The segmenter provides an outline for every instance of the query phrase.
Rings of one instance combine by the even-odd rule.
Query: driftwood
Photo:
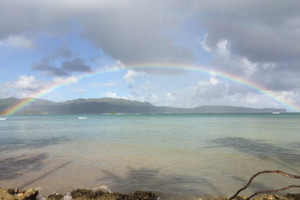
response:
[[[281,175],[284,176],[291,178],[300,179],[300,176],[295,175],[284,172],[280,170],[267,170],[265,171],[261,171],[255,174],[250,178],[248,182],[244,187],[240,189],[231,197],[228,199],[230,200],[234,199],[240,192],[244,190],[250,185],[254,178],[258,176],[258,175],[270,173],[276,173]],[[283,188],[272,190],[268,190],[256,192],[252,195],[247,198],[246,200],[248,200],[255,196],[259,194],[266,193],[273,193],[282,191],[287,190],[291,188],[300,188],[300,185],[290,185]]]

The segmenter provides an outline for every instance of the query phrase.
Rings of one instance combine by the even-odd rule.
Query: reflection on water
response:
[[[300,175],[300,157],[299,144],[300,118],[293,115],[281,115],[275,117],[271,115],[226,115],[177,115],[101,116],[91,115],[85,120],[78,120],[78,116],[45,116],[41,117],[29,116],[15,117],[0,124],[0,185],[25,188],[34,187],[40,187],[40,191],[46,195],[55,191],[63,193],[77,187],[94,187],[106,184],[112,191],[127,192],[132,192],[136,190],[152,190],[165,199],[174,199],[175,196],[186,200],[193,197],[218,196],[230,196],[243,186],[252,175],[258,171],[269,169],[278,169]],[[275,176],[266,175],[256,180],[246,193],[251,193],[256,190],[277,188],[295,183],[295,181]]]
[[[26,173],[30,171],[37,171],[42,169],[43,167],[42,161],[46,159],[48,155],[44,154],[30,155],[26,154],[22,154],[17,156],[12,156],[0,159],[0,164],[1,162],[0,169],[0,180],[9,180],[20,177]]]
[[[133,188],[139,188],[142,190],[150,190],[160,194],[163,199],[170,198],[174,199],[176,197],[186,198],[190,197],[209,196],[209,194],[204,190],[208,187],[210,191],[214,191],[215,194],[222,196],[223,194],[214,184],[205,178],[200,178],[191,176],[176,174],[162,174],[160,170],[156,169],[146,168],[139,168],[137,169],[129,168],[124,176],[120,176],[111,172],[107,170],[104,171],[104,177],[98,180],[101,182],[113,181],[114,185],[113,189],[118,190],[118,188],[127,187],[129,192]]]
[[[236,137],[227,137],[223,138],[219,138],[214,140],[209,141],[214,145],[211,145],[211,148],[218,148],[223,147],[221,148],[227,147],[232,148],[238,151],[239,152],[241,152],[258,156],[264,159],[267,157],[277,158],[281,160],[289,163],[295,165],[299,165],[300,163],[300,154],[294,153],[296,152],[291,149],[282,147],[279,147],[273,144],[269,144],[259,140],[253,140],[244,138]]]
[[[28,139],[8,138],[1,138],[0,143],[0,152],[4,153],[7,152],[16,150],[21,149],[41,148],[45,147],[49,145],[53,145],[62,143],[71,140],[64,137],[52,137],[54,138],[36,139]]]

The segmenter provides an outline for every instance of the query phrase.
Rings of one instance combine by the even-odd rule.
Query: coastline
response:
[[[127,194],[108,191],[110,190],[106,188],[88,189],[77,189],[67,193],[65,195],[57,193],[54,193],[47,196],[46,197],[41,195],[38,190],[32,189],[25,190],[11,189],[0,187],[0,200],[163,200],[158,196],[154,193],[150,191],[135,191],[137,192]],[[271,194],[267,194],[261,195],[251,198],[251,200],[300,200],[300,193],[292,194],[288,193],[284,195]],[[206,199],[198,198],[194,200],[228,200],[228,197],[217,197],[215,198],[210,198]],[[238,196],[233,200],[245,200],[248,198],[244,196]],[[175,200],[181,200],[180,198]]]

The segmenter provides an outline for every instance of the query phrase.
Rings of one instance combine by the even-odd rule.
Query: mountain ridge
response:
[[[208,105],[200,106],[192,108],[183,108],[163,106],[156,106],[148,102],[143,102],[124,99],[118,98],[89,98],[91,99],[77,98],[79,99],[70,100],[62,102],[56,102],[42,99],[38,99],[33,102],[32,103],[16,113],[17,114],[86,114],[100,114],[113,112],[114,113],[130,113],[153,114],[173,113],[176,114],[218,113],[268,113],[277,112],[284,113],[287,111],[282,108],[258,108],[244,107],[221,105]],[[5,99],[0,99],[0,113],[3,113],[12,106],[18,103],[27,99],[7,98]]]

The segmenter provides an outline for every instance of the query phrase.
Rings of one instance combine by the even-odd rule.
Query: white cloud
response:
[[[19,48],[30,49],[34,47],[34,43],[29,39],[21,36],[11,36],[6,39],[1,41],[0,42],[0,46],[5,46],[15,48]]]
[[[275,69],[276,68],[276,64],[275,63],[271,63],[270,62],[263,64],[262,67],[265,71],[266,70]]]
[[[106,83],[102,83],[96,82],[95,83],[91,83],[90,86],[93,87],[102,87],[100,88],[105,87],[115,87],[119,85],[119,84],[111,82]]]
[[[219,83],[219,80],[215,77],[210,77],[209,82],[211,85],[215,85]]]
[[[103,94],[103,97],[110,98],[121,98],[115,93],[111,92],[107,92]]]
[[[12,82],[8,82],[4,83],[3,87],[5,87],[9,92],[9,96],[12,97],[24,98],[29,97],[35,96],[38,92],[47,86],[47,83],[43,81],[39,80],[34,76],[24,75],[20,75],[17,80]]]
[[[5,86],[5,84],[2,85],[4,86],[0,85],[0,98],[7,98],[11,97],[11,92],[8,87]]]
[[[41,81],[40,81],[33,76],[24,75],[20,75],[18,78],[18,80],[9,85],[15,89],[19,89],[31,91],[35,91],[39,89],[44,86],[45,83],[41,83]]]
[[[252,62],[245,57],[237,55],[233,55],[230,49],[230,43],[228,40],[222,39],[223,40],[219,40],[214,48],[214,57],[212,63],[213,66],[226,72],[238,75],[239,76],[248,78],[250,77],[257,72],[259,65],[258,63]],[[270,64],[265,65],[265,67],[269,68],[273,67],[273,66],[270,62]]]
[[[229,53],[230,44],[228,40],[222,39],[221,41],[220,39],[216,45],[216,53],[220,55],[226,56],[230,54]]]
[[[123,78],[125,81],[125,82],[129,84],[134,82],[136,77],[142,76],[146,73],[145,72],[135,71],[131,69],[129,69],[126,73]]]
[[[206,99],[213,98],[220,98],[224,97],[227,93],[227,87],[224,83],[220,82],[219,81],[216,77],[213,76],[212,75],[208,81],[199,81],[195,89],[195,95],[193,95],[197,98],[202,98]]]
[[[202,40],[198,38],[197,37],[196,42],[200,44],[205,51],[210,52],[211,50],[211,49],[207,43],[207,41],[208,33],[207,33]]]
[[[172,94],[172,93],[169,92],[165,94],[165,97],[168,104],[169,102],[169,104],[174,102],[175,98]]]
[[[41,80],[32,75],[20,75],[17,80],[10,82],[3,83],[3,85],[0,85],[0,88],[5,88],[6,93],[4,97],[15,97],[19,98],[36,97],[34,96],[39,95],[46,94],[50,89],[55,88],[60,85],[75,83],[77,82],[77,78],[75,77],[60,78],[60,77],[52,79],[53,80],[47,81]]]
[[[148,92],[148,94],[145,99],[144,101],[155,103],[159,102],[160,98],[156,94],[152,92]]]

